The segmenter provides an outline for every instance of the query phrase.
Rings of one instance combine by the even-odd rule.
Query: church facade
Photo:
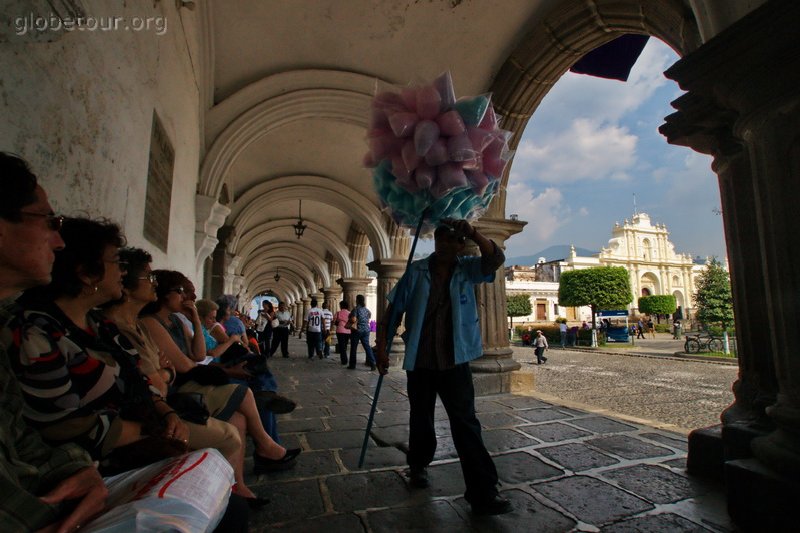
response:
[[[536,265],[528,266],[512,266],[506,268],[506,294],[530,294],[532,314],[527,317],[520,317],[522,322],[551,322],[560,317],[573,321],[591,320],[591,310],[587,307],[576,308],[560,306],[558,302],[559,279],[562,272],[602,266],[620,266],[627,269],[634,300],[627,308],[633,315],[638,312],[637,303],[640,296],[674,294],[678,306],[682,308],[685,317],[692,317],[693,305],[692,297],[696,290],[696,280],[705,268],[705,262],[698,263],[690,254],[676,252],[665,224],[653,224],[648,213],[636,213],[631,220],[626,219],[622,224],[615,223],[609,243],[593,256],[578,256],[573,245],[567,258],[556,259],[540,258]]]

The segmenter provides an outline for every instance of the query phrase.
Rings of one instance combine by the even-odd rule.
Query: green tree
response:
[[[706,270],[701,273],[697,281],[697,291],[693,296],[696,308],[696,318],[704,324],[709,325],[720,325],[725,332],[734,324],[734,318],[732,302],[732,296],[729,276],[717,259],[714,257],[708,262]]]
[[[590,306],[592,313],[592,327],[596,328],[595,317],[598,310],[611,310],[624,309],[633,299],[627,270],[623,267],[597,267],[586,269],[563,272],[560,277],[558,299],[559,297],[559,305],[571,307]]]
[[[650,315],[664,315],[673,314],[677,308],[677,303],[674,295],[651,295],[638,298],[638,308],[640,312]]]
[[[527,316],[531,314],[532,310],[529,294],[515,294],[507,297],[507,316],[511,318],[511,326],[513,332],[513,318],[520,316]]]

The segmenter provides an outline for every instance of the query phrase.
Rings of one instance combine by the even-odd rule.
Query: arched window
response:
[[[643,259],[646,261],[650,261],[652,257],[652,247],[651,243],[649,239],[643,239],[642,243],[643,249]]]

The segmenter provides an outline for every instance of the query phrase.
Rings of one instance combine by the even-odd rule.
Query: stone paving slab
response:
[[[607,466],[619,463],[619,460],[608,455],[600,452],[582,443],[571,443],[537,449],[538,453],[569,470],[575,472],[579,472]]]
[[[333,358],[309,362],[296,358],[275,360],[269,364],[281,383],[281,392],[299,402],[295,412],[278,417],[283,444],[304,449],[294,469],[260,476],[251,475],[252,459],[246,459],[246,481],[253,490],[273,501],[251,517],[251,531],[355,532],[400,531],[560,532],[575,531],[709,531],[720,533],[731,531],[721,486],[699,482],[685,474],[685,436],[560,404],[548,396],[544,399],[529,395],[506,394],[477,398],[476,405],[485,441],[497,467],[502,494],[513,502],[514,512],[498,517],[476,517],[463,497],[464,483],[444,408],[437,402],[435,420],[437,451],[429,470],[430,488],[416,489],[408,484],[405,453],[408,440],[408,408],[404,372],[394,369],[385,377],[364,466],[360,470],[357,465],[377,375],[364,367],[348,372]],[[304,352],[305,346],[291,339],[291,355]]]
[[[613,436],[587,440],[588,444],[626,459],[641,459],[672,455],[672,451],[666,448],[648,443],[634,437],[622,435]]]
[[[561,476],[564,472],[562,468],[557,468],[548,464],[536,457],[524,452],[517,452],[495,456],[494,460],[498,475],[502,483],[510,485],[522,484]]]
[[[583,476],[565,477],[555,481],[533,484],[532,488],[563,508],[569,509],[571,513],[581,521],[598,526],[602,525],[646,511],[653,509],[654,505],[625,491],[594,478]]]
[[[665,468],[653,465],[636,465],[604,472],[601,476],[614,482],[624,489],[642,496],[653,503],[662,504],[671,503],[691,497],[693,493],[693,488],[690,481],[687,477],[676,474]]]
[[[652,515],[625,520],[601,529],[601,533],[638,533],[642,532],[659,533],[691,533],[708,532],[709,530],[678,515],[670,513],[663,513],[665,514]]]

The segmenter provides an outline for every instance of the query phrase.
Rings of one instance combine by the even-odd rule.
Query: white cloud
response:
[[[521,235],[514,239],[514,249],[526,248],[530,250],[541,246],[542,242],[551,238],[556,231],[566,223],[570,215],[569,209],[564,205],[562,192],[555,188],[549,187],[538,193],[526,183],[522,182],[520,176],[512,173],[509,180],[506,198],[506,212],[510,214],[517,214],[520,220],[529,222]]]
[[[569,128],[557,135],[538,142],[523,138],[517,149],[514,161],[514,170],[528,178],[532,178],[549,183],[565,183],[586,180],[628,180],[627,170],[636,163],[635,152],[638,138],[629,132],[627,128],[583,118],[579,118],[572,121]]]
[[[585,217],[589,215],[589,211],[588,208],[584,207],[580,207],[578,211],[578,214],[583,217]]]
[[[663,72],[678,58],[663,42],[651,37],[633,68],[627,82],[597,78],[568,72],[559,80],[545,97],[540,107],[544,112],[537,111],[534,124],[542,118],[545,125],[563,115],[572,116],[593,116],[599,120],[615,122],[625,115],[638,109],[660,87],[669,83],[677,87],[675,83],[665,78]]]

